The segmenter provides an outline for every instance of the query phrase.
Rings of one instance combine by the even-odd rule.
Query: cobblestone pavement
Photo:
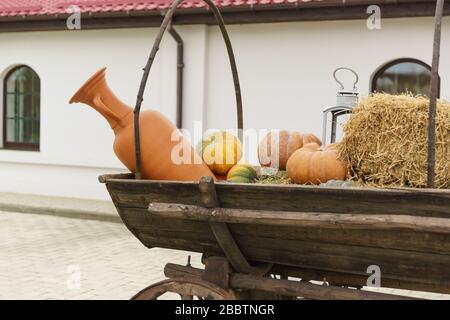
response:
[[[33,214],[0,212],[0,299],[128,299],[143,288],[164,278],[163,267],[168,262],[185,264],[190,253],[156,248],[150,250],[144,247],[122,224],[65,218]],[[199,265],[200,255],[192,254],[193,263]]]
[[[163,279],[163,267],[168,262],[184,264],[190,253],[156,248],[149,250],[130,234],[122,224],[65,218],[33,214],[0,212],[0,299],[127,299],[148,285]],[[448,298],[448,296],[387,289],[388,293],[405,294],[428,298]],[[193,266],[200,267],[200,254],[191,254]]]

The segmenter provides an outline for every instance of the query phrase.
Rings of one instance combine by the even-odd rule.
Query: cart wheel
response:
[[[156,300],[165,293],[175,293],[179,295],[182,300],[193,300],[195,296],[198,300],[234,300],[235,296],[232,291],[228,291],[208,282],[200,280],[169,279],[154,284],[147,287],[130,299],[133,300]]]

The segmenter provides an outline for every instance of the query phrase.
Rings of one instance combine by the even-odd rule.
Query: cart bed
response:
[[[215,187],[221,210],[203,209],[197,182],[179,182],[135,180],[132,174],[102,175],[99,180],[105,184],[124,223],[133,234],[147,247],[158,247],[198,252],[208,255],[224,255],[209,225],[211,221],[226,222],[238,246],[249,261],[274,263],[273,273],[299,277],[309,280],[326,280],[332,284],[355,286],[365,285],[368,277],[367,268],[373,264],[381,268],[381,286],[444,293],[450,293],[450,190],[404,189],[325,188],[311,186],[216,183]],[[155,208],[165,208],[155,212],[148,212],[149,204],[155,204]]]

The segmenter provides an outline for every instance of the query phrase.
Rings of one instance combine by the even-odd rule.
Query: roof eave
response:
[[[380,5],[382,18],[415,17],[434,16],[435,2],[420,0],[366,0],[347,2],[337,0],[333,4],[329,2],[325,3],[311,2],[300,7],[295,3],[291,4],[226,7],[220,9],[226,24],[242,24],[280,22],[365,19],[369,16],[366,11],[368,3]],[[155,27],[160,25],[166,10],[148,10],[146,11],[136,11],[81,14],[82,28],[86,30],[93,29]],[[0,32],[40,31],[57,30],[66,30],[66,20],[69,14],[58,15],[13,17],[0,17]],[[190,8],[188,9],[180,9],[174,14],[173,24],[177,25],[184,24],[215,24],[213,14],[204,8]],[[444,14],[450,16],[450,5],[446,3]]]
[[[425,3],[430,1],[424,0],[329,0],[325,2],[317,1],[302,2],[300,6],[298,2],[275,4],[259,4],[255,6],[248,5],[230,6],[226,6],[220,7],[221,13],[242,12],[267,11],[291,9],[305,10],[313,8],[346,8],[365,5],[397,5],[407,3]],[[108,12],[84,13],[80,15],[85,18],[105,18],[109,17],[113,18],[117,17],[152,16],[158,16],[164,14],[168,9],[154,9],[150,10],[111,11]],[[8,22],[12,21],[53,20],[66,19],[70,14],[63,14],[59,13],[57,14],[40,15],[36,14],[28,15],[0,16],[0,22],[4,21]],[[204,7],[198,8],[181,8],[176,11],[177,15],[185,14],[204,13],[209,11]]]

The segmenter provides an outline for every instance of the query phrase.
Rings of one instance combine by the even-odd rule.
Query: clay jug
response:
[[[183,138],[181,132],[165,117],[160,112],[153,110],[140,111],[140,131],[142,178],[156,180],[191,181],[197,181],[204,176],[215,177],[208,167],[196,153],[187,140]],[[131,172],[135,172],[134,116],[133,109],[119,100],[109,88],[105,79],[105,72],[106,68],[102,68],[93,75],[74,95],[70,100],[70,103],[80,102],[89,105],[100,113],[109,123],[115,134],[115,139],[113,147],[115,153],[120,160]]]

